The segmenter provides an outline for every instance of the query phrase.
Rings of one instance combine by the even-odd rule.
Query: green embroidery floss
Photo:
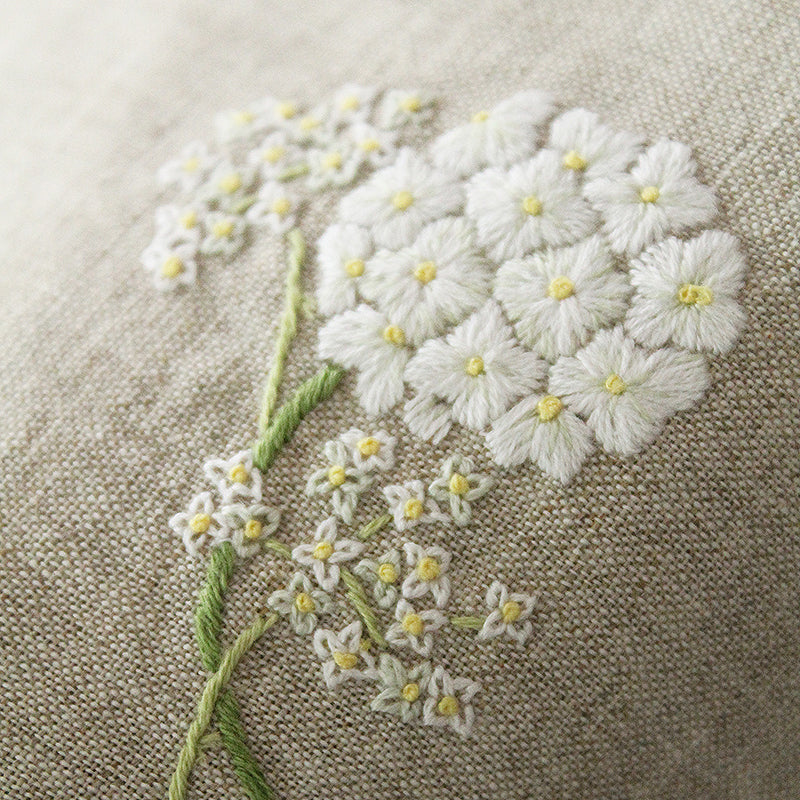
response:
[[[357,536],[361,541],[366,541],[381,530],[392,521],[393,517],[389,514],[384,514],[374,519],[367,523],[358,531]]]
[[[348,588],[347,596],[364,623],[366,629],[371,639],[379,648],[384,649],[388,646],[379,628],[377,617],[370,606],[362,584],[359,580],[349,569],[342,567],[340,573],[342,580]]]

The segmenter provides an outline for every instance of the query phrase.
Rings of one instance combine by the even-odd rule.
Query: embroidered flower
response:
[[[246,199],[255,179],[255,172],[249,167],[235,165],[228,160],[217,165],[207,180],[199,189],[199,199],[217,207],[221,210],[227,212],[235,212],[238,206]]]
[[[398,585],[401,569],[401,555],[396,549],[392,549],[375,560],[369,559],[362,559],[353,571],[365,581],[372,586],[373,594],[378,606],[383,609],[391,608],[395,604],[398,594]]]
[[[363,304],[331,319],[319,332],[319,357],[325,360],[331,360],[347,368],[357,368],[359,372],[356,389],[362,407],[371,415],[381,414],[387,411],[401,399],[404,390],[403,375],[409,356],[405,332],[401,327],[379,312]]]
[[[295,226],[300,203],[295,193],[282,184],[277,182],[263,184],[259,191],[256,200],[246,213],[246,218],[255,225],[269,229],[273,233],[280,236]]]
[[[169,245],[184,243],[190,243],[196,246],[200,240],[201,230],[207,211],[206,207],[199,203],[190,203],[186,204],[171,204],[159,206],[155,213],[156,240]]]
[[[429,656],[433,646],[433,633],[446,624],[447,619],[438,609],[431,609],[417,612],[408,601],[400,598],[395,609],[395,622],[386,630],[386,641],[397,647],[409,647],[419,654],[425,657]]]
[[[354,511],[360,494],[369,486],[371,479],[360,467],[351,466],[349,448],[343,441],[328,441],[324,447],[324,454],[328,464],[324,467],[317,470],[307,479],[306,492],[309,496],[322,495],[331,495],[334,513],[348,524],[352,524]]]
[[[338,124],[347,125],[361,121],[368,117],[378,91],[374,88],[353,83],[347,83],[335,92],[333,98],[331,116],[332,121]]]
[[[195,281],[197,268],[196,261],[196,247],[192,242],[172,243],[156,239],[142,254],[141,259],[143,266],[151,273],[154,285],[161,291],[177,288],[182,285],[189,285]]]
[[[408,670],[395,656],[384,653],[380,658],[377,676],[382,691],[371,701],[371,708],[375,711],[396,714],[404,723],[421,716],[425,696],[432,673],[432,667],[429,662],[424,662]]]
[[[319,239],[317,257],[319,281],[316,295],[319,311],[327,316],[347,310],[356,306],[360,287],[368,261],[373,253],[372,241],[368,231],[358,226],[350,225],[331,225]]]
[[[223,539],[226,533],[219,520],[214,514],[214,505],[210,492],[204,492],[191,499],[187,511],[176,514],[169,521],[169,525],[182,540],[187,552],[193,556],[199,555],[200,549],[213,539]]]
[[[373,679],[377,676],[374,667],[374,659],[362,646],[362,626],[360,620],[350,624],[338,633],[327,629],[318,629],[314,634],[314,648],[317,655],[323,662],[323,677],[328,688],[335,689],[344,681],[354,679]]]
[[[572,243],[586,236],[595,227],[595,213],[582,197],[574,174],[563,169],[558,155],[552,151],[542,151],[529,160],[513,166],[508,171],[498,168],[488,169],[472,178],[467,187],[467,214],[476,224],[478,241],[496,262],[521,256],[544,245],[560,246]]]
[[[734,237],[719,231],[708,231],[687,242],[673,238],[653,246],[644,252],[631,268],[631,281],[636,290],[625,324],[626,329],[641,345],[659,347],[669,342],[693,350],[707,350],[721,355],[732,347],[746,318],[736,299],[743,283],[746,265]]]
[[[442,666],[437,666],[434,670],[428,686],[428,695],[425,701],[423,711],[423,724],[441,727],[449,726],[463,737],[470,735],[474,721],[474,712],[471,701],[480,689],[480,683],[464,678],[452,678]]]
[[[575,108],[564,113],[554,120],[551,127],[548,145],[558,151],[564,169],[571,170],[589,180],[616,174],[625,171],[639,154],[642,142],[640,138],[626,132],[616,132],[599,121],[598,115],[582,108]]]
[[[265,132],[271,123],[272,101],[268,99],[260,102],[256,102],[242,108],[222,111],[215,116],[214,122],[218,140],[223,144],[252,140]]]
[[[391,469],[394,464],[394,450],[397,439],[382,429],[373,433],[366,433],[359,429],[354,428],[341,435],[340,440],[350,450],[350,455],[356,467],[364,472],[385,471]]]
[[[383,129],[361,122],[353,125],[343,134],[352,142],[364,161],[373,168],[382,167],[389,163],[395,155],[398,135],[395,131]]]
[[[584,460],[594,451],[594,439],[586,423],[564,406],[560,397],[550,394],[532,396],[519,402],[495,421],[486,436],[486,441],[495,462],[504,467],[515,466],[529,460],[547,474],[566,484],[577,473]]]
[[[203,468],[206,475],[217,487],[225,504],[235,503],[238,499],[255,501],[261,501],[262,479],[260,471],[253,465],[252,454],[248,449],[239,452],[229,459],[212,459],[206,462]]]
[[[551,369],[550,392],[562,398],[568,407],[585,417],[599,442],[610,452],[625,455],[634,454],[656,437],[667,419],[677,411],[688,409],[701,398],[708,386],[709,379],[704,357],[692,353],[665,348],[649,354],[624,335],[621,325],[611,330],[600,331],[591,343],[572,357],[562,357]]]
[[[431,149],[435,164],[442,169],[463,176],[470,175],[487,166],[504,167],[531,155],[536,146],[538,126],[546,120],[553,108],[553,99],[549,94],[533,90],[518,93],[496,105],[491,111],[482,110],[475,113],[469,123],[455,127],[443,134],[433,143]]]
[[[447,519],[440,511],[436,501],[430,497],[426,497],[425,487],[422,481],[416,480],[410,480],[401,485],[391,485],[384,487],[383,493],[389,504],[389,511],[393,516],[396,529],[401,532],[422,523],[442,522]]]
[[[224,507],[219,514],[228,531],[228,537],[238,555],[242,557],[250,557],[260,552],[262,542],[277,531],[280,519],[280,512],[275,508],[258,503],[248,506],[240,503]]]
[[[421,597],[430,592],[433,596],[436,606],[441,609],[445,607],[450,597],[450,581],[447,573],[451,558],[450,554],[441,548],[435,546],[426,548],[414,543],[407,542],[403,546],[406,556],[407,565],[411,568],[411,572],[407,575],[402,585],[402,593],[405,598],[411,600]]]
[[[443,333],[448,326],[460,322],[483,303],[488,294],[491,277],[489,265],[475,250],[473,232],[468,222],[462,218],[446,218],[432,223],[422,230],[414,244],[397,252],[382,250],[371,260],[360,286],[361,293],[376,304],[402,327],[412,344],[419,344],[426,339]]]
[[[600,236],[594,236],[573,246],[537,252],[525,258],[508,261],[499,268],[495,284],[495,295],[514,324],[515,333],[523,343],[546,358],[554,359],[561,355],[570,355],[587,342],[594,331],[619,321],[625,314],[630,289],[625,275],[615,269],[613,257]]]
[[[279,99],[272,97],[268,97],[261,101],[264,116],[269,126],[277,128],[288,133],[292,131],[300,114],[300,109],[297,103],[291,99]]]
[[[480,430],[504,411],[515,399],[536,389],[544,373],[544,364],[533,354],[523,349],[515,340],[496,303],[489,301],[445,338],[427,341],[408,364],[405,377],[421,395],[442,397],[452,403],[453,418],[471,429]]]
[[[393,164],[375,172],[367,182],[342,199],[339,209],[341,220],[370,228],[376,243],[382,247],[397,248],[408,246],[426,223],[459,210],[462,204],[462,190],[458,183],[432,169],[426,161],[408,148],[403,148]]]
[[[460,525],[467,525],[472,519],[471,503],[483,497],[494,485],[494,479],[476,472],[472,460],[457,454],[447,459],[441,466],[439,477],[429,486],[429,494],[442,503],[448,503],[455,522]]]
[[[452,426],[452,414],[450,405],[446,401],[435,395],[419,395],[410,399],[405,405],[403,418],[406,425],[412,434],[423,440],[429,440],[436,445],[446,436]]]
[[[291,138],[299,144],[306,146],[319,146],[330,140],[334,125],[331,115],[332,108],[322,104],[306,113],[298,116],[287,122]]]
[[[340,187],[351,183],[354,179],[362,162],[362,154],[347,141],[337,141],[330,144],[308,151],[309,174],[306,183],[310,190],[317,191],[332,187]]]
[[[586,185],[585,194],[601,214],[605,231],[614,252],[636,255],[645,247],[671,233],[680,233],[692,227],[710,222],[716,213],[716,201],[712,190],[702,184],[695,178],[696,164],[692,159],[690,149],[683,144],[662,139],[643,153],[629,173],[598,179]]]
[[[303,573],[295,572],[286,589],[273,592],[268,599],[268,606],[283,616],[288,615],[290,623],[295,632],[300,635],[310,635],[317,626],[319,616],[330,612],[333,603],[329,595],[324,591],[314,588],[310,580]]]
[[[212,155],[203,142],[196,141],[190,143],[183,149],[178,157],[164,164],[157,173],[158,182],[164,187],[175,187],[187,194],[192,192],[202,184],[216,165],[219,159],[216,155]]]
[[[244,219],[238,215],[219,212],[210,212],[204,220],[205,235],[200,245],[201,252],[210,255],[218,255],[229,257],[236,253],[244,244],[247,224]]]
[[[530,637],[533,627],[530,618],[536,606],[538,597],[519,593],[510,593],[506,586],[495,580],[489,587],[486,597],[486,605],[491,611],[478,635],[479,640],[488,640],[504,635],[522,644]]]
[[[389,90],[384,96],[378,111],[378,124],[384,128],[398,128],[411,122],[416,123],[424,122],[430,118],[434,103],[433,98],[425,93],[418,90]]]
[[[363,544],[354,540],[337,538],[336,520],[333,516],[321,522],[315,533],[314,543],[297,545],[292,551],[292,558],[300,564],[311,567],[318,583],[325,592],[332,592],[338,584],[340,576],[340,564],[358,557],[364,548]]]
[[[257,170],[263,180],[269,182],[278,180],[290,169],[295,166],[300,158],[300,151],[292,145],[286,133],[282,131],[276,131],[265,137],[259,145],[248,153],[248,163],[253,169]]]

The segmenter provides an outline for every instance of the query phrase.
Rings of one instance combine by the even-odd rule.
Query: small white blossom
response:
[[[268,99],[253,103],[245,107],[225,110],[215,116],[214,123],[218,139],[221,144],[229,144],[242,141],[252,141],[262,135],[272,125],[272,106],[274,101]]]
[[[500,103],[490,111],[483,110],[474,114],[470,122],[456,127],[439,136],[431,148],[434,161],[441,169],[462,176],[468,176],[487,166],[504,167],[530,156],[536,148],[538,127],[547,119],[553,108],[553,98],[548,93],[533,90],[518,93]]]
[[[373,87],[365,86],[353,83],[347,83],[338,89],[333,96],[330,117],[335,124],[348,125],[365,120],[370,114],[375,99],[378,91]]]
[[[449,403],[435,395],[418,395],[408,400],[404,407],[404,422],[412,434],[420,439],[430,441],[434,444],[438,444],[447,434],[452,426],[452,412]]]
[[[260,105],[263,110],[264,117],[270,127],[289,133],[293,130],[297,120],[300,116],[301,110],[297,103],[291,99],[279,99],[272,97],[267,97],[261,101]]]
[[[315,533],[314,542],[299,545],[292,550],[292,558],[300,564],[311,567],[318,583],[323,590],[327,592],[333,591],[339,583],[340,575],[340,564],[357,558],[363,550],[364,544],[353,540],[337,538],[336,520],[333,516],[321,522]]]
[[[187,511],[176,514],[169,520],[169,524],[176,534],[181,537],[184,545],[188,553],[193,556],[198,556],[201,548],[212,540],[224,538],[227,532],[220,520],[214,516],[214,504],[210,492],[205,492],[196,496],[190,501]]]
[[[203,254],[229,257],[238,252],[244,244],[247,225],[246,221],[239,215],[219,212],[210,212],[204,220],[205,234],[200,245],[200,250]]]
[[[383,97],[377,114],[378,124],[384,128],[398,128],[411,122],[420,123],[428,120],[432,113],[434,102],[433,98],[426,93],[418,90],[390,90]]]
[[[376,432],[369,433],[353,428],[340,436],[341,441],[349,450],[354,465],[365,472],[384,471],[391,469],[394,464],[394,450],[397,440],[382,429]]]
[[[504,635],[523,645],[534,630],[530,618],[536,606],[538,597],[519,593],[510,593],[506,586],[495,580],[489,587],[486,597],[486,604],[491,612],[486,619],[483,626],[478,635],[478,640],[488,640]]]
[[[287,122],[290,137],[298,144],[305,146],[320,146],[329,141],[331,137],[334,125],[331,115],[332,109],[323,103],[308,112],[295,117]]]
[[[514,324],[515,333],[523,343],[546,358],[553,360],[560,355],[570,355],[586,343],[595,331],[618,322],[625,314],[630,289],[626,276],[615,268],[613,257],[600,236],[594,236],[573,246],[537,252],[525,258],[508,261],[499,268],[495,284],[495,295]]]
[[[403,148],[394,163],[375,172],[368,181],[343,198],[339,207],[340,218],[344,221],[369,227],[377,244],[389,248],[399,248],[410,244],[425,224],[459,210],[463,201],[461,185],[436,171],[421,157],[407,148]]]
[[[479,243],[487,248],[489,254],[496,262],[522,256],[544,245],[561,246],[575,242],[590,233],[596,224],[595,213],[581,195],[578,182],[574,174],[562,168],[558,155],[552,151],[542,151],[529,160],[515,165],[507,171],[499,168],[488,169],[472,178],[467,187],[467,214],[476,224]]]
[[[474,721],[474,712],[471,701],[480,689],[480,683],[466,678],[452,678],[442,666],[437,666],[428,685],[428,696],[423,707],[423,724],[441,727],[449,726],[464,738],[470,735]]]
[[[168,244],[190,243],[197,245],[200,239],[202,226],[208,209],[202,204],[193,202],[186,204],[174,204],[162,205],[157,208],[155,214],[156,240]]]
[[[671,233],[680,233],[690,228],[710,222],[716,213],[716,203],[713,191],[699,182],[695,176],[696,168],[689,148],[682,144],[663,139],[643,152],[629,173],[595,180],[586,185],[585,194],[602,215],[604,229],[614,252],[636,255],[645,247]]]
[[[330,495],[335,514],[348,524],[352,524],[354,511],[360,495],[371,483],[371,479],[362,468],[351,464],[351,456],[348,446],[342,441],[328,441],[324,447],[324,454],[328,465],[315,471],[307,480],[306,492],[309,496]]]
[[[341,187],[352,183],[355,178],[363,159],[361,152],[348,142],[340,140],[309,150],[307,156],[309,174],[306,180],[306,184],[311,191],[319,191],[333,187]]]
[[[410,647],[416,653],[425,657],[429,656],[433,647],[433,633],[437,631],[447,623],[446,617],[437,609],[430,609],[417,612],[408,600],[400,599],[395,609],[395,622],[386,631],[386,641],[397,647]]]
[[[157,178],[161,185],[167,187],[175,187],[186,193],[191,193],[204,183],[210,173],[216,166],[219,160],[218,156],[210,153],[204,142],[195,141],[188,144],[181,152],[179,156],[163,165],[158,171]]]
[[[586,418],[597,439],[609,452],[624,455],[634,454],[656,437],[669,417],[678,411],[688,409],[700,399],[708,387],[709,379],[704,357],[699,355],[664,347],[650,354],[625,335],[621,325],[598,333],[590,344],[571,357],[562,357],[551,369],[550,391],[562,398],[568,407]]]
[[[207,180],[199,189],[198,198],[203,201],[226,212],[236,212],[237,208],[247,199],[255,180],[255,172],[250,166],[237,166],[229,161],[225,161],[217,165]]]
[[[488,295],[491,278],[490,266],[476,251],[472,228],[464,218],[446,218],[429,224],[420,233],[413,245],[395,252],[381,250],[371,259],[359,288],[362,293],[402,327],[412,344],[420,344],[426,339],[443,333],[448,326],[460,322],[483,303]]]
[[[442,397],[452,403],[452,415],[459,423],[477,431],[481,430],[520,397],[535,390],[544,374],[544,364],[536,355],[525,350],[516,342],[496,303],[489,301],[445,338],[428,341],[422,346],[406,368],[406,380],[423,395]]]
[[[432,673],[432,665],[428,662],[424,662],[410,669],[406,669],[400,661],[394,656],[384,653],[380,658],[377,676],[382,691],[371,701],[371,708],[375,711],[395,714],[404,722],[408,722],[421,715],[425,696]]]
[[[319,240],[317,257],[319,280],[316,294],[318,307],[321,313],[328,316],[356,307],[360,289],[367,263],[373,253],[372,238],[367,230],[355,225],[336,225],[329,226]]]
[[[450,582],[447,572],[451,559],[450,554],[441,548],[435,546],[426,548],[414,543],[406,542],[403,547],[406,555],[406,561],[411,570],[402,584],[402,595],[407,599],[412,600],[423,596],[429,592],[432,594],[437,607],[441,609],[445,607],[450,597]]]
[[[223,507],[218,516],[227,533],[225,540],[230,541],[238,555],[245,558],[253,556],[260,552],[263,541],[275,533],[279,525],[280,513],[277,509],[259,503],[248,506],[242,503],[237,503]]]
[[[402,531],[412,528],[419,524],[446,521],[446,516],[442,514],[436,501],[431,497],[426,496],[424,482],[417,480],[412,480],[401,484],[392,484],[383,488],[383,493],[389,505],[389,511],[393,516],[396,529]]]
[[[286,133],[282,131],[276,131],[263,139],[259,145],[248,153],[248,163],[253,169],[257,170],[263,180],[269,182],[277,180],[290,169],[297,164],[300,158],[300,151],[291,144]]]
[[[151,273],[154,285],[161,291],[177,288],[182,285],[189,285],[195,281],[197,269],[196,259],[197,249],[193,242],[171,243],[156,238],[142,254],[141,261],[146,270]]]
[[[355,621],[337,633],[327,629],[318,629],[314,634],[314,649],[317,655],[323,662],[323,677],[328,688],[335,689],[344,681],[354,679],[375,679],[377,675],[374,666],[374,659],[362,645],[362,626],[360,621]]]
[[[395,131],[383,129],[370,125],[364,122],[360,122],[353,125],[342,134],[350,141],[360,153],[363,160],[373,168],[382,167],[389,163],[395,155],[398,135]]]
[[[272,233],[280,235],[291,229],[296,223],[300,202],[295,192],[279,182],[264,183],[259,190],[256,200],[246,213],[247,220],[256,226],[268,228]]]
[[[728,234],[718,231],[708,231],[686,242],[673,238],[653,246],[644,252],[631,268],[631,281],[636,289],[625,323],[627,332],[644,346],[657,347],[670,343],[693,350],[705,350],[720,354],[727,352],[733,345],[745,321],[745,315],[736,298],[743,284],[746,263],[735,239]]]
[[[260,472],[253,464],[251,450],[242,450],[229,459],[212,459],[206,462],[203,468],[206,475],[217,487],[225,504],[233,504],[239,500],[256,502],[261,500],[262,494],[262,477]]]
[[[268,606],[283,616],[289,616],[290,623],[294,631],[300,635],[310,635],[317,626],[319,616],[330,612],[333,602],[328,594],[324,591],[314,588],[307,576],[299,572],[295,572],[286,589],[273,592],[268,599]]]
[[[364,559],[354,568],[354,572],[372,586],[373,594],[378,606],[383,609],[388,609],[395,605],[398,595],[398,585],[401,567],[401,554],[396,549],[392,549],[375,559]]]
[[[429,494],[440,502],[448,504],[453,518],[458,525],[467,525],[472,519],[471,504],[482,497],[494,487],[494,480],[490,477],[477,472],[471,459],[456,454],[445,460],[440,469],[439,477],[432,482],[429,488]]]

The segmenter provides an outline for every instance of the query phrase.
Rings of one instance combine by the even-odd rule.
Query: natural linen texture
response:
[[[5,202],[3,220],[0,519],[2,535],[3,661],[0,784],[8,797],[161,797],[204,678],[189,624],[204,566],[189,561],[166,521],[199,486],[205,458],[235,451],[258,430],[254,414],[280,308],[284,256],[278,238],[262,238],[232,267],[206,270],[197,285],[177,296],[155,296],[136,260],[151,234],[154,171],[187,142],[207,135],[214,112],[271,91],[312,102],[346,81],[425,87],[442,99],[436,132],[522,88],[550,89],[569,105],[587,106],[616,128],[688,142],[723,211],[716,224],[739,239],[750,266],[741,301],[749,320],[737,347],[711,364],[711,388],[699,408],[676,415],[649,449],[631,460],[596,454],[566,489],[529,470],[505,472],[488,502],[475,505],[469,539],[456,534],[443,544],[459,555],[451,569],[463,605],[481,608],[486,576],[540,588],[548,601],[526,649],[451,646],[448,663],[479,667],[485,690],[479,713],[488,723],[468,741],[370,712],[358,689],[328,694],[305,642],[286,629],[251,649],[233,681],[252,749],[279,797],[447,797],[794,798],[799,792],[798,570],[798,435],[800,203],[791,170],[798,157],[797,3],[667,3],[471,4],[357,4],[231,4],[215,13],[198,4],[111,6],[96,15],[34,3],[12,25],[2,50],[13,129],[0,139],[16,203]],[[275,497],[297,496],[320,460],[319,444],[349,428],[369,426],[346,380],[344,392],[307,419],[265,479]],[[240,631],[288,576],[279,559],[258,558],[238,570],[227,609],[226,631]],[[432,475],[450,450],[459,449],[481,467],[489,459],[479,436],[464,432],[434,448],[404,437],[395,454],[406,479]],[[239,796],[226,756],[212,747],[198,764],[189,787],[195,797]],[[292,387],[317,367],[315,326],[302,322],[286,384]],[[308,503],[282,503],[287,531],[311,531],[317,515]],[[313,239],[332,218],[332,204],[320,201],[305,219]]]

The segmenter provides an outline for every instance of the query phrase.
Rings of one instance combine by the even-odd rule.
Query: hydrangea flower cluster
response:
[[[551,96],[530,90],[516,95],[440,136],[426,151],[401,148],[394,160],[341,200],[337,220],[318,241],[318,306],[330,318],[319,332],[319,357],[358,371],[356,390],[361,405],[371,415],[382,415],[404,400],[404,420],[414,435],[438,443],[456,423],[482,433],[497,465],[512,466],[528,461],[562,482],[569,482],[598,444],[610,454],[628,456],[649,445],[672,415],[697,403],[709,385],[705,354],[724,354],[734,343],[745,318],[736,300],[744,278],[746,264],[735,240],[723,231],[701,230],[717,214],[714,193],[700,182],[688,147],[665,138],[648,147],[635,135],[613,131],[588,110],[573,109],[557,115]]]
[[[201,142],[192,142],[158,171],[159,184],[177,194],[173,201],[155,210],[155,236],[140,258],[158,290],[167,290],[195,282],[199,260],[214,256],[230,258],[246,244],[250,230],[265,229],[280,235],[292,228],[308,194],[345,186],[373,170],[393,160],[404,126],[427,119],[432,111],[432,99],[417,91],[387,91],[381,98],[374,88],[346,83],[327,101],[305,111],[295,102],[268,97],[246,107],[223,112],[215,118],[217,146],[210,148]]]

